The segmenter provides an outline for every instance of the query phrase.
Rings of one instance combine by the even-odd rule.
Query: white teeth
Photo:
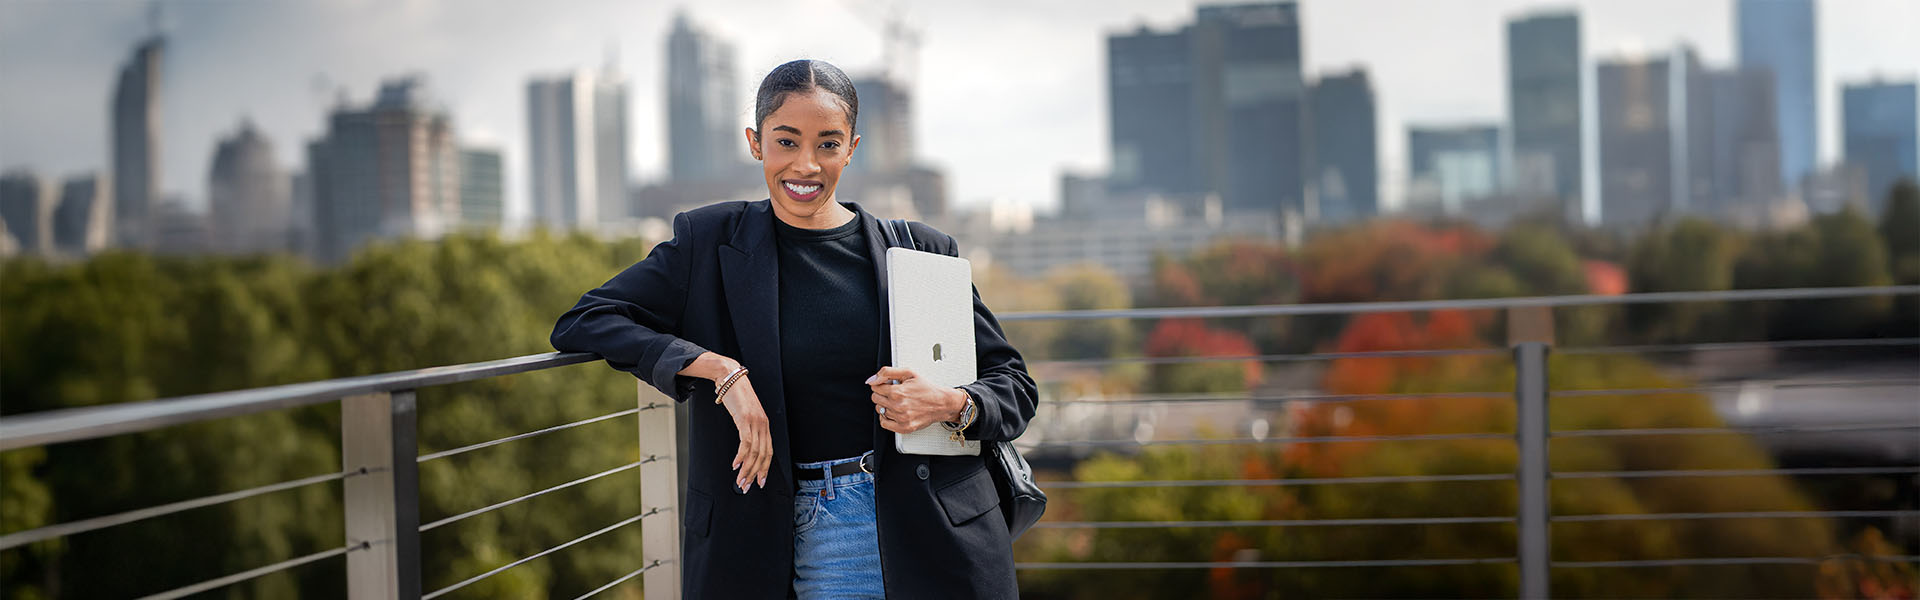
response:
[[[785,187],[797,194],[808,194],[820,190],[820,185],[799,185],[788,182],[784,183]]]

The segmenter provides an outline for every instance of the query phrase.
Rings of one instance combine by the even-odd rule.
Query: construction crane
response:
[[[922,33],[907,24],[906,11],[907,0],[844,0],[850,11],[860,17],[881,34],[882,47],[881,76],[907,89],[912,89],[917,80],[917,56]]]

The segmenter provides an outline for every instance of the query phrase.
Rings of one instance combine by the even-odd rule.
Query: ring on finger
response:
[[[887,408],[884,406],[879,406],[878,411],[881,416],[885,416],[887,413]]]

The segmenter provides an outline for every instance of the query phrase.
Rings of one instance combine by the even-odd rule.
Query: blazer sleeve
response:
[[[1037,386],[1027,371],[1022,356],[1006,339],[1000,325],[974,288],[974,305],[975,337],[978,380],[961,387],[975,399],[977,418],[965,435],[969,439],[987,441],[1011,441],[1022,435],[1035,413],[1037,402]]]
[[[676,391],[678,372],[707,350],[677,336],[685,307],[692,259],[687,252],[693,246],[691,226],[685,213],[675,216],[672,239],[657,245],[643,260],[632,265],[601,286],[584,294],[575,306],[560,316],[549,339],[554,349],[564,352],[588,352],[602,356],[611,367],[632,373],[675,400],[685,399]]]
[[[1001,327],[975,287],[973,291],[976,360],[978,377],[975,382],[960,387],[975,400],[977,415],[975,421],[964,434],[969,439],[987,441],[1011,441],[1022,435],[1036,411],[1038,397],[1036,384],[1028,372],[1021,354],[1008,342]],[[940,241],[941,245],[936,251],[951,256],[958,256],[957,243],[946,234],[928,235],[924,233],[938,233],[928,228],[916,239]]]

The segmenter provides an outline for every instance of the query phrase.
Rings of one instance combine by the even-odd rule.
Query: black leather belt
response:
[[[873,473],[877,463],[877,458],[871,451],[862,455],[859,461],[836,464],[831,466],[830,475],[826,474],[828,470],[819,468],[795,469],[794,475],[796,480],[818,480],[861,473]]]

